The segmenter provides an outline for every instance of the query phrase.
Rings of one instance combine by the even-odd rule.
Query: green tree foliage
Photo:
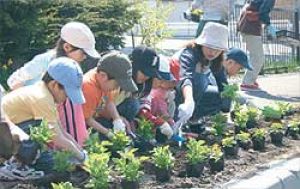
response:
[[[123,33],[130,29],[141,18],[141,14],[131,0],[53,0],[49,1],[41,0],[9,0],[0,2],[0,65],[7,64],[8,60],[12,60],[13,64],[10,64],[9,72],[19,67],[29,60],[35,55],[55,46],[55,42],[59,37],[60,28],[69,21],[81,21],[88,25],[94,33],[96,38],[96,46],[97,50],[102,51],[111,48],[118,48],[124,45],[122,41],[122,37]],[[1,78],[2,83],[8,78]],[[0,66],[0,74],[2,70]]]

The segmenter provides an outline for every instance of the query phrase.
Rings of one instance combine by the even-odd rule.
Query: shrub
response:
[[[265,106],[262,111],[263,114],[265,118],[277,119],[281,119],[281,115],[282,115],[280,110],[278,109],[276,109],[270,106]]]
[[[215,162],[216,162],[222,158],[223,157],[223,153],[219,145],[218,144],[214,144],[211,149],[210,159],[214,161]]]
[[[246,124],[248,120],[248,115],[246,111],[241,110],[241,111],[235,113],[235,118],[234,122],[236,123],[238,127],[243,128],[243,129],[246,128]]]
[[[240,89],[239,88],[237,84],[226,84],[224,85],[224,89],[221,93],[221,97],[226,98],[228,98],[232,100],[236,100],[238,97],[238,93],[236,92]]]
[[[212,126],[213,130],[212,128],[213,135],[214,134],[218,136],[222,136],[226,127],[227,117],[223,115],[220,113],[217,114],[212,117],[212,122],[213,122]]]
[[[257,118],[259,114],[258,109],[254,107],[250,107],[247,109],[248,121],[257,121]]]
[[[276,133],[283,132],[283,124],[279,123],[272,123],[270,127],[270,132],[272,133]]]
[[[255,128],[252,135],[252,138],[263,139],[265,139],[266,132],[264,128],[259,128],[261,129]]]
[[[75,168],[76,167],[72,164],[71,164],[69,160],[70,160],[71,156],[73,156],[74,155],[70,152],[66,151],[58,151],[54,152],[54,165],[53,169],[58,172],[63,172],[67,171],[70,172],[74,170]]]
[[[63,183],[56,183],[58,184],[54,183],[51,183],[52,188],[55,189],[75,189],[72,184],[73,183],[67,182]]]
[[[246,142],[250,140],[250,134],[245,132],[242,132],[236,135],[236,140],[238,140],[242,142]]]

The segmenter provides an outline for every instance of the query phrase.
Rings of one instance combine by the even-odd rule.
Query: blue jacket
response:
[[[248,3],[257,10],[258,10],[260,19],[264,24],[269,25],[270,23],[270,18],[269,14],[273,8],[275,3],[275,0],[249,0]]]

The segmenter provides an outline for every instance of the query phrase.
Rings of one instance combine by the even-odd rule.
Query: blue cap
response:
[[[238,48],[231,48],[227,51],[226,56],[227,54],[227,59],[231,59],[235,61],[239,64],[243,66],[245,68],[249,70],[253,70],[252,66],[248,60],[248,58],[245,52]]]
[[[50,62],[47,72],[52,78],[63,86],[66,93],[69,99],[75,104],[83,104],[85,101],[85,99],[82,91],[83,73],[77,62],[69,58],[65,57],[59,57],[61,58],[57,58]]]
[[[175,80],[175,79],[172,73],[171,73],[169,60],[168,57],[167,57],[163,55],[159,55],[159,62],[158,73],[160,77],[160,79],[171,81]]]

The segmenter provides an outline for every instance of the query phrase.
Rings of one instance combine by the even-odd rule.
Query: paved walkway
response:
[[[259,77],[258,80],[259,86],[260,84],[261,91],[253,91],[241,92],[242,95],[246,97],[258,107],[262,107],[266,105],[270,105],[276,101],[281,101],[300,104],[300,72],[296,72],[298,73],[278,74],[268,75]]]

